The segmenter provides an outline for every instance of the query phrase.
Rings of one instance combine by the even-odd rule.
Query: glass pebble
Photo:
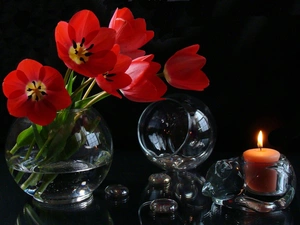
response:
[[[116,185],[108,185],[105,189],[105,193],[107,198],[121,199],[126,198],[129,196],[129,191],[127,187],[123,185],[119,184],[114,184]]]
[[[163,198],[159,199],[157,199],[152,201],[150,205],[150,210],[154,213],[161,213],[172,214],[176,212],[178,208],[178,206],[177,202],[171,199]]]
[[[151,174],[148,179],[149,183],[152,185],[169,185],[171,181],[171,177],[168,175],[164,173],[154,173],[156,174]]]

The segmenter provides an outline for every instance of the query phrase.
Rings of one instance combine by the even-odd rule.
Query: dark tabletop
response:
[[[25,58],[32,58],[65,72],[65,67],[57,57],[53,32],[58,21],[67,20],[76,12],[84,8],[92,10],[99,18],[102,25],[106,27],[115,9],[125,7],[130,8],[135,16],[146,18],[148,29],[156,31],[154,39],[143,47],[147,53],[153,53],[156,61],[162,63],[177,50],[192,44],[200,44],[200,54],[208,58],[203,70],[210,80],[210,86],[202,92],[183,91],[169,88],[169,92],[184,92],[197,97],[208,105],[216,121],[218,137],[212,156],[194,171],[205,177],[208,167],[217,160],[241,155],[243,151],[256,146],[256,134],[259,129],[263,129],[268,135],[266,146],[276,148],[290,160],[299,178],[300,174],[299,152],[300,134],[299,104],[300,30],[299,4],[294,1],[287,1],[283,4],[278,4],[272,1],[250,1],[243,3],[234,0],[226,1],[206,1],[190,0],[183,1],[159,0],[93,0],[81,1],[67,0],[59,1],[33,0],[29,1],[23,0],[0,0],[0,73],[1,79],[15,67],[19,61]],[[59,212],[51,210],[44,212],[33,203],[31,198],[20,190],[11,177],[6,166],[3,151],[0,151],[0,224],[7,225],[16,224],[17,219],[24,211],[31,207],[41,215],[47,214],[50,224],[104,224],[109,215],[116,225],[139,225],[138,210],[144,200],[144,193],[150,174],[163,171],[150,163],[143,154],[138,144],[136,132],[137,122],[141,113],[148,104],[130,102],[129,100],[109,97],[96,106],[108,123],[113,135],[115,150],[113,164],[107,177],[95,193],[93,203],[85,209]],[[290,207],[275,214],[264,214],[246,215],[239,211],[221,209],[219,224],[300,224],[300,186],[298,181],[297,193]],[[130,198],[126,203],[119,205],[110,204],[104,197],[104,189],[108,184],[124,184],[130,190]],[[1,129],[0,142],[3,150],[7,131],[14,118],[8,115],[5,97],[1,94]],[[197,219],[204,211],[190,217],[195,221],[186,224],[202,224]]]
[[[47,224],[60,225],[73,224],[110,225],[109,217],[115,225],[138,225],[140,220],[146,225],[167,224],[182,225],[187,224],[200,225],[202,220],[206,221],[205,225],[223,224],[232,225],[238,224],[265,225],[298,225],[300,220],[299,209],[299,190],[298,188],[293,201],[287,209],[268,213],[261,213],[245,212],[241,210],[236,210],[223,207],[218,207],[214,210],[209,198],[202,209],[195,210],[194,208],[181,210],[175,220],[170,220],[171,222],[160,223],[152,218],[149,213],[149,205],[142,206],[143,203],[149,201],[148,182],[148,178],[151,174],[163,172],[162,170],[152,165],[145,157],[142,152],[137,149],[135,151],[120,151],[115,154],[113,163],[110,171],[106,179],[94,193],[93,198],[93,202],[86,206],[84,204],[74,207],[66,206],[50,208],[37,204],[17,186],[10,176],[6,167],[3,158],[1,160],[1,194],[0,198],[1,202],[1,224],[5,225],[16,224]],[[129,192],[129,198],[124,202],[117,203],[105,198],[104,190],[108,185],[121,184],[128,188]],[[205,177],[205,172],[210,165],[220,158],[214,156],[211,157],[194,171],[189,172],[195,174],[199,177]],[[38,217],[41,223],[34,223],[34,219],[26,220],[24,215],[28,215],[28,209],[33,209],[33,211]],[[205,220],[211,212],[215,213],[210,218]],[[224,158],[228,157],[224,155]]]

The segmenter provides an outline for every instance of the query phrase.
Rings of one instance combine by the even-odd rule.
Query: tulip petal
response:
[[[11,72],[10,72],[5,78],[2,86],[4,94],[8,99],[12,93],[16,91],[19,91],[25,95],[25,92],[24,83],[28,83],[28,79],[27,78],[23,72],[19,70],[15,70]],[[20,79],[16,79],[17,76]]]
[[[188,90],[201,91],[202,91],[207,87],[209,86],[209,80],[206,75],[203,71],[195,71],[193,74],[193,76],[191,76],[182,80],[172,80],[172,86],[176,88]]]
[[[16,90],[12,96],[8,98],[7,103],[7,107],[8,111],[12,116],[19,117],[23,117],[27,116],[27,112],[29,111],[31,107],[31,103],[27,101],[27,96],[21,93],[18,93]]]
[[[80,41],[81,41],[82,37],[89,33],[99,29],[100,27],[100,23],[98,19],[95,14],[91,11],[87,10],[81,10],[73,15],[69,22],[69,24],[70,26],[75,28],[76,32],[74,33],[69,34],[71,39],[71,40]]]
[[[119,98],[123,98],[122,97],[117,90],[123,88],[127,86],[131,83],[131,79],[129,75],[124,72],[127,70],[131,63],[131,58],[125,55],[119,54],[120,50],[120,49],[119,45],[114,45],[113,49],[112,50],[117,56],[117,61],[114,67],[106,73],[105,74],[101,74],[96,77],[96,81],[100,88],[109,93]]]
[[[198,49],[199,50],[200,46],[196,44],[196,45],[189,46],[178,51],[173,55],[169,58],[165,64],[163,72],[168,83],[172,86],[181,89],[201,91],[209,85],[209,80],[206,75],[201,69],[202,69],[206,62],[206,58],[202,56],[197,54]]]
[[[28,119],[32,121],[32,122],[40,125],[43,126],[50,124],[55,118],[56,116],[56,110],[54,106],[49,102],[45,101],[40,102],[42,103],[34,103],[30,111],[28,111],[27,115]]]
[[[146,24],[145,19],[141,18],[134,19],[132,12],[127,8],[123,8],[121,9],[117,9],[111,19],[109,24],[109,28],[116,30],[116,43],[120,45],[122,54],[125,54],[133,58],[138,57],[146,53],[142,51],[138,51],[141,47],[151,40],[154,36],[154,32],[150,30],[146,30]]]
[[[167,89],[167,87],[163,81],[157,77],[156,78],[158,79],[154,79],[144,80],[140,85],[133,87],[135,88],[127,89],[122,89],[121,91],[124,96],[128,99],[132,101],[139,102],[151,102],[160,100],[165,99],[161,97],[166,93]]]
[[[153,59],[153,55],[148,55],[134,59],[132,63],[126,72],[132,79],[131,84],[126,87],[121,89],[122,94],[127,98],[132,101],[139,102],[151,102],[164,99],[162,97],[167,90],[167,86],[160,78],[156,76],[156,74],[160,68],[160,64],[150,61]]]
[[[119,74],[115,74],[115,76],[109,78],[109,80],[105,79],[103,75],[99,75],[96,79],[97,84],[105,91],[108,93],[113,95],[119,98],[123,98],[122,97],[117,91],[118,90],[129,85],[131,83],[131,79],[127,74],[123,73],[117,73]]]
[[[17,69],[23,71],[26,75],[29,81],[30,80],[38,80],[39,78],[39,71],[42,66],[43,65],[34,60],[30,59],[24,59],[18,64]]]
[[[113,68],[116,61],[116,57],[114,53],[110,51],[115,43],[116,30],[109,28],[101,27],[97,17],[92,11],[86,10],[82,10],[75,14],[74,14],[69,23],[61,21],[57,25],[55,29],[55,39],[59,58],[64,62],[67,67],[77,72],[78,73],[88,77],[96,77],[99,73],[104,73]]]
[[[58,49],[58,55],[65,54],[69,57],[67,53],[68,52],[62,51],[65,49],[69,49],[72,44],[72,42],[70,38],[69,39],[68,28],[68,23],[64,21],[60,21],[57,25],[55,29],[55,38],[56,42],[60,44],[59,48]]]

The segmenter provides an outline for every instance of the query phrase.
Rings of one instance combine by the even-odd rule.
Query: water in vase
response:
[[[96,162],[94,158],[92,162],[84,160],[74,160],[70,159],[66,161],[61,161],[40,166],[31,166],[30,160],[27,160],[20,164],[15,161],[14,163],[10,162],[10,171],[15,180],[25,192],[34,197],[38,201],[56,204],[78,202],[90,197],[92,193],[103,181],[109,171],[112,159],[112,155],[106,151],[101,151],[101,155],[98,156]]]

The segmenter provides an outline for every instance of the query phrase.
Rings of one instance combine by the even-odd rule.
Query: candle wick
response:
[[[262,151],[262,147],[259,147],[260,151]]]

